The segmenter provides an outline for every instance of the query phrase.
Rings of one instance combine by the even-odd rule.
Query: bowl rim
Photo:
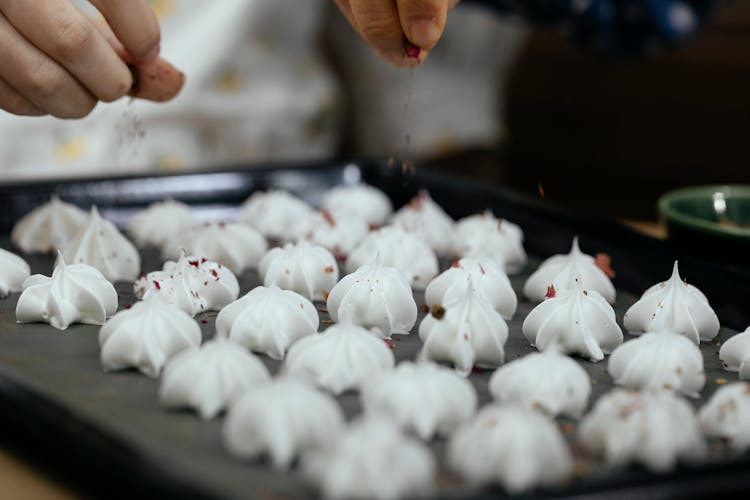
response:
[[[718,236],[739,238],[750,240],[750,227],[730,226],[722,226],[717,223],[683,213],[675,209],[672,205],[674,201],[698,196],[702,197],[709,193],[723,192],[728,197],[735,195],[741,195],[750,199],[750,184],[716,184],[714,185],[704,185],[681,188],[666,192],[658,199],[658,208],[660,215],[669,222],[696,229]]]

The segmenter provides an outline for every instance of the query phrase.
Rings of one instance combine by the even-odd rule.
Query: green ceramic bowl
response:
[[[717,258],[728,258],[744,265],[750,265],[750,185],[718,185],[690,187],[669,192],[660,198],[658,205],[660,214],[665,219],[670,240],[677,245],[688,251]]]

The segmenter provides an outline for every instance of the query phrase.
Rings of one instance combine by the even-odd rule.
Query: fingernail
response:
[[[441,30],[436,19],[426,19],[417,21],[411,24],[410,29],[410,41],[417,46],[426,49],[432,48],[437,42],[441,35]]]
[[[161,50],[160,44],[155,45],[146,55],[141,58],[139,62],[144,63],[148,63],[152,62],[158,58],[160,54],[160,48]]]

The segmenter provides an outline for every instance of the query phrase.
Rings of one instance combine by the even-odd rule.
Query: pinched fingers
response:
[[[64,68],[31,43],[14,28],[4,15],[0,12],[0,77],[21,96],[42,111],[60,118],[80,118],[87,115],[95,107],[97,100],[85,87]]]
[[[441,37],[449,10],[457,4],[459,0],[336,0],[339,8],[362,38],[384,59],[395,66],[412,66],[422,62]]]

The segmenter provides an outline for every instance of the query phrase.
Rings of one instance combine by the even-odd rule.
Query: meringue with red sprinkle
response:
[[[509,274],[517,274],[521,272],[528,260],[523,244],[523,232],[519,226],[505,219],[497,219],[489,209],[483,213],[463,218],[456,223],[454,233],[454,252],[457,257],[462,258],[466,257],[471,258],[487,257],[492,259]]]
[[[578,237],[574,237],[571,250],[568,254],[552,256],[543,262],[539,267],[527,280],[524,286],[523,292],[526,297],[533,301],[540,302],[544,300],[546,292],[549,286],[553,286],[557,291],[576,287],[580,282],[589,291],[595,291],[602,295],[610,304],[614,304],[616,297],[616,291],[609,277],[598,265],[594,257],[581,252],[578,241]]]
[[[452,255],[453,245],[453,231],[454,221],[443,210],[438,204],[434,202],[427,191],[423,190],[407,204],[396,212],[391,220],[392,224],[420,237],[430,245],[437,255],[446,257]]]
[[[87,225],[87,213],[74,205],[60,200],[58,196],[53,195],[50,201],[36,208],[21,218],[14,226],[11,233],[11,242],[26,253],[50,253],[62,249]]]
[[[339,275],[339,269],[335,257],[327,250],[321,246],[314,245],[302,240],[295,244],[290,243],[281,248],[273,248],[266,253],[261,260],[258,267],[261,278],[265,286],[277,286],[283,289],[296,292],[310,300],[325,300],[328,294],[338,281]]]

